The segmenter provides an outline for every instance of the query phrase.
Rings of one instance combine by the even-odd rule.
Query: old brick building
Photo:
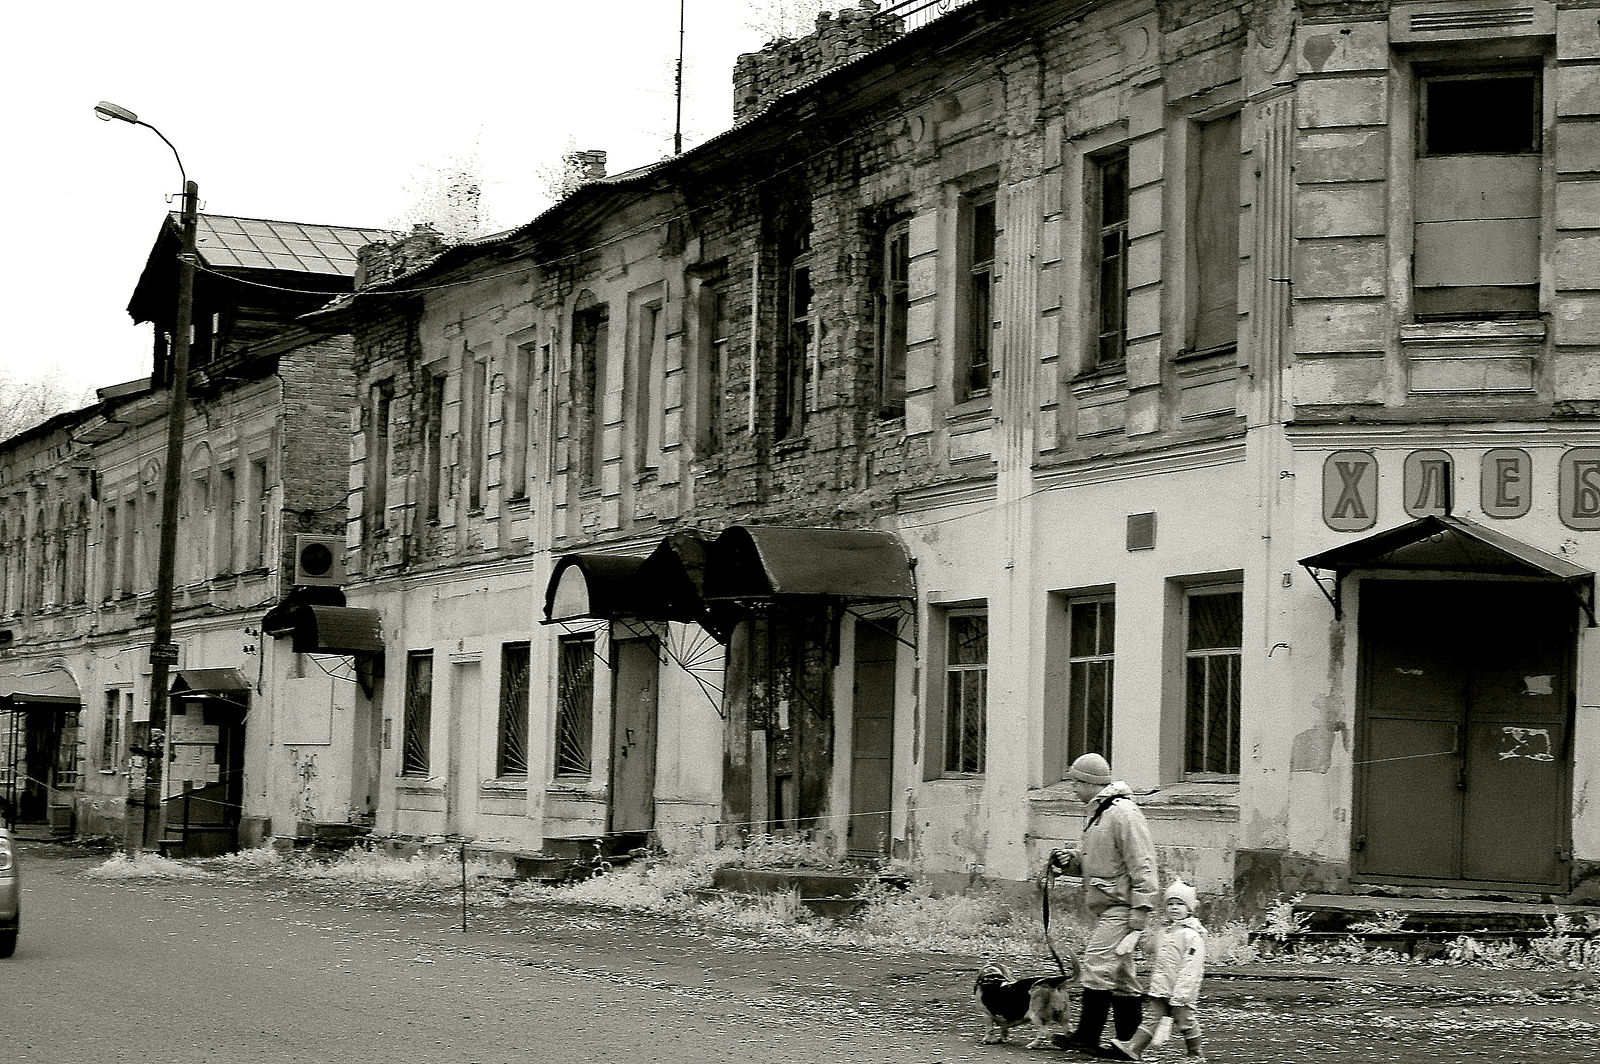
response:
[[[936,874],[1023,878],[1053,841],[1076,834],[1078,806],[1056,782],[1075,753],[1099,748],[1145,797],[1167,868],[1220,893],[1394,885],[1578,896],[1592,889],[1600,826],[1585,802],[1600,734],[1586,667],[1595,526],[1588,196],[1597,35],[1591,7],[1539,2],[974,2],[910,29],[869,5],[820,21],[817,34],[740,60],[737,126],[680,157],[587,185],[518,230],[442,251],[414,240],[371,251],[372,283],[321,320],[355,332],[361,405],[351,483],[352,598],[381,611],[389,638],[378,829],[402,837],[461,831],[508,850],[612,832],[809,828],[851,854],[903,853]]]
[[[166,739],[167,826],[173,852],[204,853],[258,840],[276,822],[347,820],[367,811],[363,781],[352,778],[348,709],[356,678],[331,678],[310,659],[261,638],[262,614],[298,583],[296,541],[305,534],[338,547],[343,524],[346,438],[352,379],[349,338],[308,333],[293,320],[351,285],[357,247],[386,233],[202,214],[192,367],[177,541],[173,633],[180,650]],[[130,775],[142,772],[139,725],[148,719],[150,628],[165,450],[178,231],[175,216],[163,225],[128,308],[135,320],[154,323],[153,377],[102,389],[95,405],[53,419],[0,445],[0,539],[6,592],[0,599],[0,736],[5,798],[22,822],[49,820],[57,831],[121,836]],[[348,654],[330,659],[350,672]]]

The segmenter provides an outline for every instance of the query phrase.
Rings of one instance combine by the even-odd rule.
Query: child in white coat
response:
[[[1179,880],[1165,891],[1165,907],[1170,923],[1164,930],[1150,977],[1145,1015],[1139,1030],[1128,1040],[1113,1039],[1109,1054],[1117,1058],[1138,1061],[1155,1036],[1156,1027],[1162,1019],[1170,1016],[1172,1026],[1184,1039],[1187,1055],[1191,1062],[1201,1062],[1201,1033],[1196,1010],[1205,963],[1206,930],[1194,914],[1198,905],[1195,889]]]

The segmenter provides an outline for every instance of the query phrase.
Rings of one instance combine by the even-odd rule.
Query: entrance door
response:
[[[610,830],[614,832],[646,832],[654,827],[654,796],[659,668],[658,648],[655,639],[628,639],[615,642],[615,670],[610,774],[611,820]]]
[[[848,850],[851,857],[875,858],[888,854],[893,794],[895,672],[897,644],[890,620],[878,624],[859,619],[855,628],[855,659]]]
[[[1567,743],[1575,605],[1566,589],[1547,585],[1490,582],[1368,581],[1361,586],[1360,628],[1362,671],[1355,782],[1354,871],[1367,878],[1566,890],[1564,854],[1569,831]]]

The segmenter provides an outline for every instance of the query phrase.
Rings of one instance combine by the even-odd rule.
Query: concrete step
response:
[[[1583,926],[1600,926],[1600,906],[1567,906],[1487,899],[1315,894],[1302,896],[1294,904],[1295,913],[1305,915],[1307,931],[1343,933],[1358,924],[1377,922],[1395,923],[1395,918],[1380,914],[1398,914],[1398,926],[1410,932],[1461,934],[1475,932],[1546,933],[1558,915],[1565,914]]]

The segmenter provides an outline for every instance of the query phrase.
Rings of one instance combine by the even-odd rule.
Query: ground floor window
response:
[[[528,771],[527,757],[528,683],[530,648],[527,642],[505,643],[502,648],[496,776],[526,776]]]
[[[1237,584],[1190,589],[1185,595],[1185,698],[1186,716],[1185,773],[1193,775],[1237,775],[1240,761],[1240,712],[1243,600],[1242,590]]]
[[[595,633],[580,633],[561,637],[558,652],[558,697],[556,727],[556,754],[555,773],[556,777],[587,778],[592,774]]]
[[[986,707],[988,626],[986,613],[979,611],[960,611],[948,615],[946,648],[945,721],[944,772],[949,773],[983,773],[985,762]]]
[[[1069,692],[1066,745],[1066,764],[1084,753],[1094,752],[1112,760],[1112,696],[1113,692],[1115,605],[1110,596],[1070,601],[1069,606]]]
[[[433,656],[431,651],[413,651],[408,655],[402,742],[401,776],[424,777],[428,775],[430,762],[429,752],[433,679]]]

